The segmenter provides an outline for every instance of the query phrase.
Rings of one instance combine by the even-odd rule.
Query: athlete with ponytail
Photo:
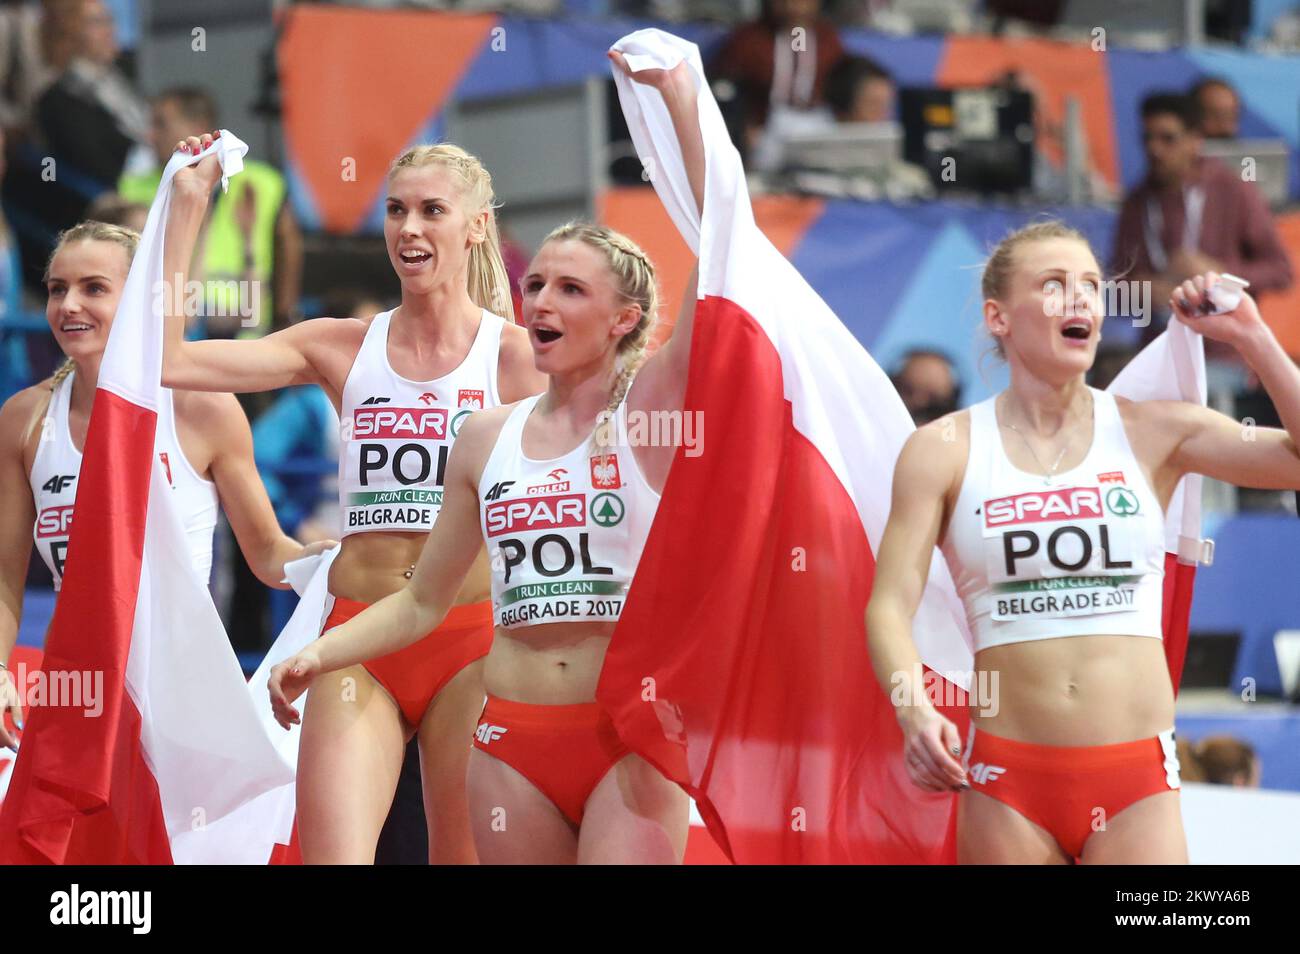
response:
[[[485,542],[489,551],[496,635],[485,673],[488,698],[475,735],[469,778],[471,816],[479,858],[486,863],[680,863],[688,829],[689,800],[680,788],[622,745],[607,713],[594,701],[602,664],[652,522],[676,448],[628,445],[628,416],[681,409],[685,391],[694,311],[693,295],[683,308],[671,340],[647,360],[644,355],[658,307],[653,265],[632,241],[603,227],[569,224],[549,234],[522,281],[523,311],[537,368],[549,377],[545,394],[475,416],[463,427],[448,467],[444,506],[409,584],[273,669],[269,687],[276,718],[286,726],[300,720],[292,701],[311,684],[307,716],[319,685],[364,659],[407,645],[445,618]],[[633,77],[662,91],[677,129],[697,203],[702,201],[704,160],[692,80],[684,64],[674,71],[642,71]]]
[[[1260,428],[1245,442],[1239,422],[1197,404],[1177,401],[1131,401],[1085,385],[1101,332],[1100,268],[1085,238],[1074,229],[1051,222],[1032,225],[1005,238],[985,265],[983,319],[1011,370],[1011,387],[992,398],[923,426],[909,438],[896,465],[891,513],[880,545],[867,620],[873,666],[882,688],[895,700],[910,778],[923,790],[958,790],[957,860],[966,863],[1187,863],[1179,801],[1179,768],[1173,736],[1174,694],[1162,641],[1165,511],[1181,477],[1194,472],[1247,487],[1300,489],[1300,376],[1247,295],[1228,313],[1210,315],[1202,306],[1219,277],[1211,272],[1182,283],[1171,304],[1179,320],[1197,333],[1235,347],[1262,380],[1286,428]],[[911,627],[935,545],[941,545],[975,636],[977,684],[995,687],[996,698],[972,699],[971,730],[963,751],[956,727],[936,710],[913,675],[922,670]]]
[[[80,467],[102,357],[139,237],[130,229],[98,222],[84,222],[61,234],[46,271],[47,323],[67,359],[50,379],[13,395],[0,410],[0,666],[8,660],[17,637],[33,535],[37,549],[53,575],[56,591],[61,586]],[[284,588],[283,564],[333,545],[329,540],[305,548],[282,532],[255,466],[250,426],[233,395],[167,392],[158,412],[157,446],[185,528],[193,566],[206,584],[212,563],[212,543],[219,499],[247,562],[259,579],[269,586]],[[21,723],[20,687],[6,670],[0,668],[0,715],[7,709]],[[18,740],[0,724],[0,745],[14,747]]]
[[[542,391],[546,380],[534,367],[526,331],[513,324],[511,297],[499,248],[490,176],[477,159],[454,145],[418,146],[398,156],[389,173],[384,232],[389,259],[401,283],[400,307],[367,319],[313,319],[257,340],[185,342],[182,315],[168,315],[163,383],[192,390],[254,392],[311,382],[323,387],[341,420],[340,480],[344,543],[330,570],[329,590],[334,600],[326,631],[407,585],[443,500],[449,452],[473,410],[492,408]],[[396,652],[371,653],[319,682],[307,701],[297,775],[297,824],[303,860],[308,863],[370,863],[396,788],[407,740],[418,732],[431,863],[473,863],[475,856],[466,803],[468,746],[483,702],[483,663],[493,636],[487,554],[477,541],[464,575],[438,620]],[[165,275],[182,278],[220,168],[211,157],[176,173],[165,246]],[[180,143],[180,150],[197,154],[212,141],[207,135]]]

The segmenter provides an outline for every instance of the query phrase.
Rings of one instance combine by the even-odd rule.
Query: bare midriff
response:
[[[354,534],[345,539],[330,571],[329,590],[334,596],[371,604],[401,589],[409,582],[428,535],[420,532],[371,532]],[[470,604],[490,598],[489,566],[485,549],[481,548],[477,558],[455,598],[454,605]]]

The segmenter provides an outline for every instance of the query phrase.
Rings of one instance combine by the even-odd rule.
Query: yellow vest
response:
[[[231,315],[240,314],[241,305],[247,310],[249,302],[241,302],[238,282],[244,279],[245,250],[243,237],[235,219],[235,211],[246,190],[252,188],[256,197],[256,211],[252,235],[254,276],[261,286],[259,322],[256,327],[242,328],[239,337],[259,337],[269,329],[273,310],[270,282],[274,261],[275,223],[287,194],[286,180],[275,168],[263,162],[245,159],[243,172],[229,179],[229,193],[218,192],[208,220],[202,263],[205,282],[204,314]],[[118,182],[118,193],[130,202],[151,205],[161,179],[161,169],[123,177]]]

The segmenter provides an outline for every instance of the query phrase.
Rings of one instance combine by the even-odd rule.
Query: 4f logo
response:
[[[514,485],[515,481],[502,481],[493,485],[485,495],[484,499],[490,501],[494,501],[500,498],[504,494]]]
[[[427,405],[432,405],[437,400],[436,395],[430,392],[426,392],[419,395],[418,401],[419,400]]]
[[[986,784],[995,780],[1006,772],[1006,768],[981,762],[970,767],[969,773],[973,781],[978,784]]]
[[[362,406],[369,405],[375,405],[383,403],[389,403],[392,398],[372,396],[361,402]]]
[[[591,477],[592,486],[599,489],[618,489],[622,486],[617,456],[612,454],[590,457]]]
[[[485,745],[504,736],[508,729],[505,727],[497,726],[484,722],[477,727],[475,734],[476,739]]]
[[[42,489],[50,493],[59,494],[75,480],[77,475],[55,475],[42,485]]]

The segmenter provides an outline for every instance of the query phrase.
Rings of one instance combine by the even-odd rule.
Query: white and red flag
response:
[[[78,703],[72,694],[32,708],[0,816],[0,861],[12,863],[163,864],[213,860],[265,862],[267,846],[253,843],[244,850],[218,835],[221,820],[260,794],[292,781],[293,770],[276,752],[264,729],[206,586],[192,565],[184,532],[155,444],[156,420],[172,396],[161,386],[163,243],[174,173],[197,158],[177,153],[166,167],[122,296],[102,362],[81,467],[63,585],[45,645],[43,669],[48,686],[103,680],[93,707]],[[240,171],[247,146],[225,130],[206,154],[217,152],[226,176]]]
[[[1195,473],[1182,478],[1173,495],[1166,511],[1166,553],[1162,620],[1165,651],[1175,695],[1179,687],[1188,643],[1191,605],[1197,564],[1212,558],[1212,543],[1201,539],[1201,503],[1203,478]],[[1171,320],[1167,329],[1138,354],[1113,381],[1107,390],[1132,400],[1177,400],[1206,405],[1207,389],[1203,338],[1179,322]]]

